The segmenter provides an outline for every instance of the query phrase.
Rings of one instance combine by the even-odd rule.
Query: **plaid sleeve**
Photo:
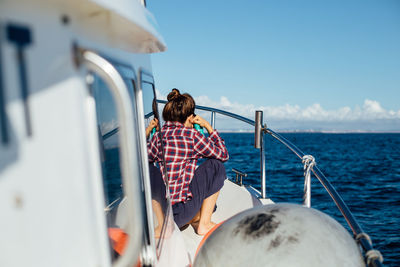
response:
[[[218,159],[224,162],[229,159],[229,155],[223,139],[221,138],[215,129],[212,134],[208,138],[197,132],[194,135],[194,151],[198,154],[205,157]]]
[[[158,158],[159,149],[158,148],[159,132],[156,132],[152,138],[147,142],[148,156],[149,161],[152,162],[156,161]]]

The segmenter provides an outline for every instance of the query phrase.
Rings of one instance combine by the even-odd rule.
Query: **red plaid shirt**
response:
[[[165,156],[170,196],[172,201],[172,205],[181,202],[185,202],[193,196],[189,190],[189,185],[193,178],[197,162],[199,158],[215,158],[223,161],[227,161],[229,157],[224,141],[215,130],[209,137],[206,137],[193,128],[189,128],[178,122],[173,122],[167,121],[162,128],[164,144]],[[148,155],[151,162],[162,162],[160,136],[157,132],[148,143]],[[161,163],[160,166],[164,177],[164,168]]]

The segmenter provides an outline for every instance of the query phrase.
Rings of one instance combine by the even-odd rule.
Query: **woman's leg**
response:
[[[174,219],[180,229],[182,227],[190,223],[198,234],[204,235],[205,228],[209,228],[211,221],[211,216],[215,208],[215,204],[218,196],[217,194],[222,187],[226,178],[226,174],[224,166],[221,161],[214,159],[208,159],[197,168],[192,181],[190,184],[189,188],[192,193],[193,198],[185,203],[181,202],[173,205]],[[202,226],[198,229],[200,225],[200,218],[203,217]],[[204,226],[208,224],[208,227]]]
[[[200,210],[199,219],[198,223],[194,222],[192,224],[195,230],[198,235],[204,235],[216,225],[216,223],[212,222],[211,219],[212,214],[214,210],[215,206],[219,193],[219,191],[218,191],[204,200]]]
[[[199,187],[203,187],[205,192],[202,196],[200,210],[192,220],[191,224],[198,235],[205,235],[209,230],[215,226],[215,223],[211,221],[212,214],[215,210],[217,198],[226,178],[225,168],[222,162],[218,160],[214,159],[209,159],[198,167],[195,173],[195,177],[197,180],[194,185]]]
[[[160,238],[161,234],[162,227],[164,222],[164,214],[161,206],[159,202],[153,199],[152,200],[152,205],[153,211],[156,216],[157,221],[157,225],[154,230],[155,239],[156,238]]]
[[[152,164],[149,164],[150,178],[151,187],[152,195],[152,208],[157,220],[157,225],[154,230],[155,238],[160,238],[162,228],[164,220],[164,216],[163,207],[166,207],[165,190],[166,188],[160,171],[157,167]]]

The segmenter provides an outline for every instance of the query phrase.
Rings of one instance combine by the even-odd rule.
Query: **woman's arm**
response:
[[[192,123],[194,124],[198,124],[202,127],[206,128],[206,129],[210,135],[211,135],[214,130],[207,120],[206,120],[200,116],[198,115],[197,115],[192,119]]]
[[[203,135],[199,133],[195,135],[194,146],[194,151],[203,156],[209,158],[214,158],[218,159],[222,161],[226,161],[229,159],[229,155],[223,139],[219,135],[217,131],[213,129],[209,123],[206,120],[199,116],[196,116],[192,121],[207,129],[210,134],[208,138]]]
[[[154,136],[150,141],[149,138],[150,134],[153,129],[156,128],[159,132],[159,127],[158,120],[155,118],[151,120],[147,128],[146,129],[146,139],[148,139],[147,143],[148,155],[149,161],[152,162],[156,161],[158,157],[159,149],[158,145],[159,139],[158,132],[156,132]]]
[[[159,139],[158,132],[156,132],[155,136],[150,140],[147,143],[148,156],[149,162],[153,162],[157,160],[158,159],[159,149],[158,145]]]
[[[152,119],[146,129],[146,138],[149,138],[150,134],[153,129],[153,128],[158,127],[158,121],[155,117],[154,119]]]

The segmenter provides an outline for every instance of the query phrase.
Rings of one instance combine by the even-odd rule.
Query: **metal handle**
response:
[[[82,54],[82,58],[83,62],[89,70],[94,72],[100,76],[107,83],[116,103],[118,117],[120,122],[119,131],[121,166],[121,170],[124,188],[124,193],[126,197],[128,217],[128,229],[129,241],[124,253],[115,261],[114,266],[133,266],[139,258],[141,246],[143,224],[140,218],[141,214],[140,181],[138,175],[135,175],[134,168],[139,169],[139,160],[135,152],[138,148],[134,142],[135,138],[133,134],[134,130],[134,119],[129,92],[121,76],[112,64],[102,57],[91,51],[85,50]]]
[[[232,170],[236,175],[236,179],[235,183],[240,185],[241,187],[243,184],[243,176],[246,177],[248,176],[247,173],[245,173],[241,171],[234,168],[232,168]],[[240,181],[239,179],[240,176]]]

